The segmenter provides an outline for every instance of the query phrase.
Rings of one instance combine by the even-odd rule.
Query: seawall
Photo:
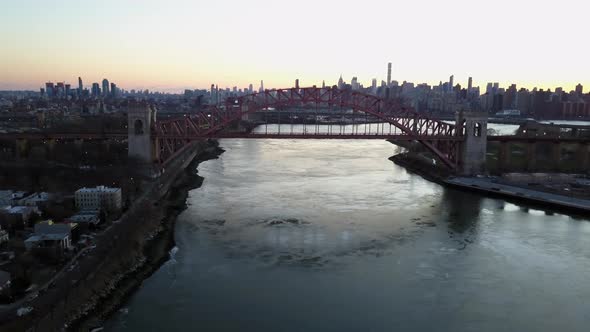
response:
[[[543,210],[560,211],[570,214],[579,215],[587,215],[590,211],[590,201],[561,195],[557,195],[531,189],[524,188],[507,184],[500,184],[492,182],[486,179],[474,177],[456,177],[452,174],[441,167],[437,167],[420,158],[419,154],[407,153],[391,156],[390,158],[393,162],[422,177],[427,180],[437,183],[445,187],[463,191],[470,191],[485,196],[499,198],[517,203],[525,203]]]

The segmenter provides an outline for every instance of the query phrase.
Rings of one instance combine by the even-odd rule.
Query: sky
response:
[[[77,76],[82,76],[86,87],[105,78],[125,89],[138,88],[171,92],[191,88],[207,88],[213,83],[223,87],[245,87],[251,82],[256,89],[263,79],[267,88],[284,88],[293,86],[297,77],[303,86],[321,85],[323,79],[329,85],[335,84],[340,75],[349,82],[354,75],[367,86],[373,77],[385,81],[388,61],[393,63],[392,78],[399,81],[436,84],[454,74],[456,82],[465,86],[469,76],[473,76],[474,84],[485,87],[486,82],[499,82],[503,87],[514,82],[518,87],[563,88],[569,92],[578,82],[590,89],[589,1],[585,0],[548,1],[544,0],[405,0],[300,0],[294,1],[272,0],[102,0],[98,1],[68,0],[0,0],[0,89],[38,89],[47,81],[65,81],[77,86]]]

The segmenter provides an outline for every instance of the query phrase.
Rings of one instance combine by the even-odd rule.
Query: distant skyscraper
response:
[[[117,92],[117,87],[115,83],[111,83],[110,86],[110,91],[111,95],[113,98],[117,98],[118,90]]]
[[[488,81],[486,88],[486,93],[488,94],[492,94],[493,92],[493,83],[489,82]]]
[[[448,86],[449,91],[453,91],[454,83],[454,75],[451,75],[449,79],[449,88]]]
[[[249,84],[249,89],[248,87],[249,93],[253,93],[253,84]]]
[[[387,81],[387,86],[389,86],[391,82],[392,65],[391,61],[390,63],[388,63]]]
[[[323,80],[322,83],[322,89],[324,89],[326,87],[325,82],[325,80]]]
[[[65,83],[63,82],[58,82],[56,85],[55,91],[55,95],[60,98],[61,98],[64,96],[65,92]]]
[[[81,96],[83,91],[83,84],[82,79],[80,76],[78,79],[78,95]]]
[[[45,83],[46,87],[45,89],[47,97],[51,98],[52,97],[54,96],[54,83],[50,82]]]
[[[472,77],[469,77],[468,80],[468,91],[471,91],[473,86],[472,85]]]
[[[264,85],[263,80],[261,80],[260,85],[259,92],[264,92]]]
[[[581,84],[577,84],[575,88],[575,90],[576,94],[581,95],[583,94],[583,86]]]
[[[101,95],[100,94],[101,92],[99,83],[92,83],[92,86],[91,93],[93,97],[97,97]]]
[[[351,86],[353,90],[357,90],[359,86],[358,82],[358,78],[357,77],[353,77],[351,81]]]
[[[341,74],[340,77],[338,81],[338,88],[341,89],[344,87],[344,82]]]
[[[296,79],[295,82],[295,88],[298,89],[300,88],[299,83],[299,79]]]
[[[106,97],[107,96],[109,95],[109,82],[105,77],[102,82],[102,95]]]
[[[71,85],[69,84],[65,84],[65,96],[68,97],[70,95],[71,91]]]

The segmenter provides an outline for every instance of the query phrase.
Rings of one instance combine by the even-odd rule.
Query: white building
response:
[[[122,207],[122,196],[120,188],[111,188],[103,186],[99,186],[95,188],[81,188],[75,192],[75,201],[76,207],[80,210],[97,210],[102,209],[113,212],[114,211],[120,211]]]

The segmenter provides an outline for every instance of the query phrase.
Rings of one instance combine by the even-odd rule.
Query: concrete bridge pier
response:
[[[151,177],[156,177],[158,173],[154,165],[159,161],[159,146],[156,138],[152,136],[152,130],[156,121],[156,110],[146,102],[140,101],[130,101],[128,107],[127,113],[128,117],[128,157],[134,159],[139,163],[143,173]]]
[[[461,143],[459,150],[458,161],[459,168],[458,169],[459,174],[468,176],[473,175],[482,174],[486,172],[487,136],[487,124],[488,114],[485,112],[467,112],[461,111],[456,114],[456,131],[457,135],[462,135],[464,139]]]

